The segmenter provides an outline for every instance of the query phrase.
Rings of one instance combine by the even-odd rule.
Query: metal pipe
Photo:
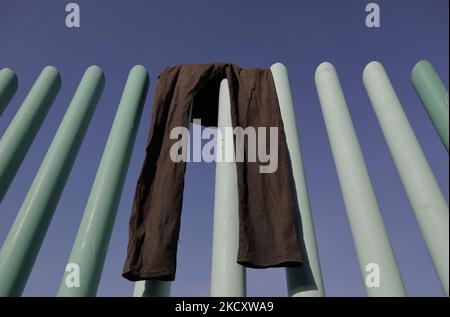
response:
[[[382,65],[377,62],[371,62],[366,67],[363,74],[364,84],[388,146],[401,179],[406,193],[412,206],[423,236],[444,290],[448,297],[449,285],[449,212],[448,205],[439,187],[428,163],[391,83]]]
[[[360,146],[337,74],[333,65],[325,62],[316,69],[315,80],[321,107],[337,171],[339,181],[359,261],[367,292],[369,296],[391,296],[398,297],[406,295],[401,277],[372,186]]]
[[[417,93],[419,96],[425,108],[447,151],[449,150],[449,95],[448,91],[431,64],[427,60],[422,60],[415,65],[412,72],[412,81]]]
[[[219,96],[217,152],[215,192],[213,236],[212,259],[211,282],[211,296],[216,297],[246,297],[246,280],[245,267],[237,263],[237,258],[239,243],[239,213],[237,179],[237,170],[235,161],[225,161],[222,157],[228,153],[234,153],[234,147],[232,131],[232,126],[230,110],[230,98],[228,86],[228,81],[225,79],[221,81]]]
[[[27,152],[43,122],[61,86],[61,79],[57,69],[51,66],[47,66],[43,70],[31,89],[0,141],[0,202],[1,202],[18,170]]]
[[[17,77],[12,70],[8,68],[0,69],[0,117],[4,110],[14,95],[16,91],[18,86],[18,82]]]
[[[145,281],[144,280],[135,282],[134,292],[133,293],[133,297],[169,297],[171,290],[171,282],[169,281],[149,280]]]
[[[304,263],[301,267],[291,268],[286,268],[287,287],[289,296],[316,297],[324,296],[324,290],[317,248],[313,222],[310,207],[307,187],[301,154],[301,150],[298,136],[293,102],[289,82],[288,73],[286,67],[280,63],[276,63],[270,67],[273,77],[277,94],[286,137],[287,144],[290,156],[294,181],[297,194],[297,198],[299,210],[299,220],[297,217],[297,226],[299,234],[299,238],[304,257]]]
[[[98,66],[91,66],[85,73],[42,163],[24,201],[12,227],[0,251],[0,296],[20,296],[22,293],[46,233],[61,194],[74,162],[104,85],[104,74]]]
[[[130,72],[104,151],[97,173],[71,253],[68,263],[78,265],[80,275],[79,282],[79,287],[74,287],[65,280],[70,277],[70,272],[65,272],[59,289],[58,296],[95,296],[101,276],[106,255],[127,171],[149,85],[148,73],[143,66],[134,66]]]

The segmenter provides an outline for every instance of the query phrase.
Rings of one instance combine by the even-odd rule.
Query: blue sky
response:
[[[365,5],[371,1],[352,0],[276,1],[258,0],[234,1],[181,0],[129,1],[80,0],[81,26],[78,30],[65,27],[65,5],[70,1],[50,1],[0,0],[0,68],[10,67],[18,74],[20,88],[0,119],[0,135],[4,132],[43,67],[53,65],[59,69],[62,77],[62,88],[17,175],[0,207],[0,243],[4,240],[85,69],[94,63],[102,67],[106,76],[105,88],[24,293],[28,296],[52,296],[56,294],[129,70],[136,64],[143,64],[149,71],[151,84],[97,296],[130,296],[133,284],[121,277],[128,236],[128,219],[136,181],[141,167],[151,114],[151,102],[157,76],[165,67],[183,63],[232,62],[244,67],[268,67],[278,61],[288,67],[295,107],[326,293],[330,296],[365,296],[364,289],[314,83],[314,69],[323,61],[333,62],[338,72],[380,206],[408,294],[412,296],[441,296],[442,292],[418,227],[363,86],[362,71],[367,63],[376,59],[384,64],[442,190],[448,200],[449,169],[448,156],[411,84],[410,73],[416,62],[422,59],[430,60],[448,88],[449,52],[449,2],[445,0],[414,0],[376,1],[381,7],[381,27],[376,29],[365,27]],[[173,296],[209,295],[214,184],[214,164],[192,163],[187,166],[181,234],[178,255],[177,277],[173,287]],[[286,296],[284,269],[249,270],[247,274],[248,296]]]

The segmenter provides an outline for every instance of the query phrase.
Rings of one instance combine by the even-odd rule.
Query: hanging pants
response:
[[[185,162],[174,163],[170,157],[170,149],[177,140],[169,138],[172,128],[179,127],[189,128],[190,119],[201,119],[202,125],[210,127],[217,126],[219,86],[222,80],[227,78],[230,93],[231,105],[231,118],[233,127],[266,127],[267,135],[270,127],[278,127],[278,168],[272,173],[260,173],[260,162],[250,162],[246,160],[236,163],[237,171],[239,206],[239,247],[236,261],[246,267],[261,268],[288,266],[299,266],[302,262],[296,226],[298,207],[288,151],[276,91],[270,70],[256,68],[244,69],[232,64],[222,63],[212,64],[182,65],[166,68],[159,77],[153,103],[153,114],[143,166],[137,183],[129,225],[129,240],[123,276],[132,281],[152,279],[167,280],[175,280],[176,260],[184,186]],[[244,144],[244,152],[247,156],[248,144]]]

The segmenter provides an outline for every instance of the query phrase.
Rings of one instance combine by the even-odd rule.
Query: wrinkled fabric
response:
[[[256,68],[246,69],[228,63],[215,63],[213,64],[182,65],[166,68],[159,77],[153,103],[153,114],[143,166],[137,183],[129,225],[129,240],[123,276],[131,281],[151,279],[174,280],[176,271],[176,259],[184,186],[185,162],[174,163],[170,157],[170,148],[178,140],[170,139],[170,132],[172,128],[181,126],[189,129],[190,119],[190,106],[193,105],[192,119],[200,118],[204,126],[217,127],[219,85],[222,79],[227,79],[230,93],[231,105],[231,117],[233,127],[267,127],[267,136],[270,127],[278,127],[278,169],[273,173],[259,173],[260,162],[236,162],[237,171],[239,206],[239,248],[236,262],[248,267],[261,268],[302,265],[302,257],[295,225],[297,209],[296,195],[293,183],[289,156],[276,91],[270,70]],[[244,150],[246,155],[248,146],[245,141]]]

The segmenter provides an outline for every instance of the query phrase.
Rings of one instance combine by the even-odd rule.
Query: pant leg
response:
[[[182,127],[188,128],[190,108],[196,95],[212,80],[220,78],[223,68],[222,64],[202,64],[200,65],[182,65],[166,69],[160,76],[154,98],[152,121],[143,166],[137,183],[129,225],[129,240],[126,259],[122,275],[126,278],[133,281],[156,278],[162,280],[174,280],[176,269],[176,260],[184,186],[185,161],[173,162],[170,156],[170,151],[176,140],[170,139],[170,134],[173,128]],[[212,94],[202,93],[198,101],[201,111],[197,110],[193,112],[204,116],[206,122],[214,122],[214,113],[217,117],[217,102]]]
[[[245,266],[255,268],[263,268],[285,266],[300,266],[302,262],[296,226],[296,215],[298,211],[295,189],[293,183],[288,150],[275,87],[270,70],[256,69],[242,69],[236,70],[232,68],[228,71],[232,104],[232,118],[233,126],[248,127],[264,127],[266,135],[266,153],[269,153],[270,147],[269,137],[270,127],[278,127],[277,140],[278,145],[277,149],[278,165],[274,173],[260,173],[260,165],[266,165],[259,162],[258,157],[256,162],[237,162],[239,202],[239,249],[237,257],[237,262]],[[248,151],[248,144],[245,144],[245,151]]]

